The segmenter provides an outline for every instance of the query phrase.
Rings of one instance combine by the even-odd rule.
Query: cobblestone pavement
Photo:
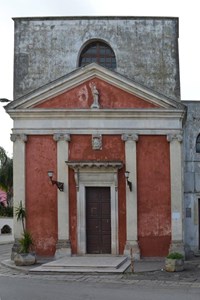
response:
[[[117,275],[98,275],[94,274],[90,275],[86,274],[50,274],[52,275],[44,274],[29,274],[25,269],[23,270],[14,269],[6,267],[0,263],[0,276],[17,277],[31,279],[37,279],[53,281],[83,282],[96,283],[117,283],[130,285],[163,287],[167,286],[171,288],[175,287],[196,288],[200,289],[200,259],[194,259],[185,263],[185,270],[181,272],[170,273],[163,270],[160,270],[151,272],[133,273],[129,273]],[[0,261],[5,261],[3,260],[9,259],[10,255],[11,245],[0,245]]]

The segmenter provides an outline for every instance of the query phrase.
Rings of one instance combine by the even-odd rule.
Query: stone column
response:
[[[57,140],[57,181],[64,182],[64,191],[62,192],[58,190],[58,240],[57,244],[56,257],[61,257],[67,255],[71,255],[71,247],[69,237],[69,205],[68,172],[68,168],[65,163],[68,159],[68,143],[70,140],[70,134],[64,134],[56,133],[53,137],[56,142]]]
[[[126,171],[130,171],[128,180],[132,183],[132,192],[126,183],[126,233],[127,231],[126,238],[126,243],[124,251],[124,254],[130,256],[130,252],[132,251],[134,259],[139,260],[140,258],[140,252],[138,244],[138,231],[137,208],[137,170],[136,147],[136,143],[138,140],[138,134],[122,134],[122,140],[125,141],[125,155]]]
[[[171,243],[170,247],[169,252],[177,252],[185,254],[184,250],[183,235],[183,172],[182,167],[183,169],[182,146],[182,139],[183,141],[182,135],[178,134],[176,135],[168,134],[167,139],[170,143],[170,167],[171,189],[171,222],[172,230]]]
[[[19,239],[20,239],[23,232],[21,221],[17,221],[17,219],[15,215],[15,208],[19,206],[19,205],[21,201],[24,208],[25,206],[25,193],[26,189],[25,184],[25,143],[27,140],[27,136],[24,134],[11,134],[11,141],[14,142],[13,145],[13,187],[14,195],[13,199],[14,215],[14,246],[13,244],[11,259],[13,259],[14,255],[17,251],[19,247]]]

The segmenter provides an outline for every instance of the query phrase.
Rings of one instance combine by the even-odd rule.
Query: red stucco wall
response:
[[[34,241],[34,246],[37,254],[40,255],[52,256],[55,252],[57,239],[57,191],[56,187],[51,185],[47,175],[48,170],[53,170],[56,177],[57,163],[56,142],[54,141],[52,136],[29,136],[26,145],[26,200],[27,222],[27,228],[32,234]]]
[[[105,82],[105,81],[96,78],[92,80],[81,84],[77,87],[73,88],[66,92],[42,103],[34,107],[41,108],[90,108],[93,102],[91,91],[89,84],[92,82],[96,84],[97,89],[99,93],[99,100],[100,108],[108,109],[113,108],[153,108],[157,107],[157,106],[149,102],[143,100],[134,95],[133,95],[114,86]]]
[[[142,256],[166,256],[168,253],[171,236],[171,217],[170,194],[170,161],[169,144],[166,139],[166,136],[139,136],[139,139],[137,143],[137,165],[138,187],[138,224],[139,244]]]
[[[138,185],[138,226],[139,244],[142,256],[165,256],[168,252],[171,236],[171,217],[170,194],[170,176],[169,153],[169,145],[165,136],[140,136],[137,145],[137,177]],[[57,162],[56,143],[51,136],[29,136],[26,146],[26,198],[27,220],[27,227],[32,233],[35,243],[35,249],[38,255],[45,255],[49,256],[54,255],[56,247],[57,237],[57,190],[55,186],[52,186],[47,177],[47,170],[53,170],[56,174]],[[92,150],[92,135],[71,135],[71,140],[69,144],[69,160],[119,160],[125,162],[125,144],[121,139],[121,135],[103,135],[102,139],[103,146],[102,150]],[[124,249],[126,238],[126,185],[123,168],[119,172],[118,180],[119,184],[118,192],[119,206],[119,251],[121,255]],[[73,170],[69,170],[69,200],[70,222],[70,237],[72,249],[72,253],[77,253],[77,220],[76,191]]]
[[[72,135],[71,140],[69,144],[70,151],[69,152],[69,160],[106,160],[104,161],[113,160],[119,160],[124,162],[125,160],[124,142],[121,139],[121,135],[115,136],[109,135],[102,135],[102,143],[103,145],[102,150],[92,150],[92,135]],[[125,187],[124,168],[119,171],[119,177],[118,175],[119,186],[118,191],[119,189],[119,249],[120,253],[123,253],[126,237],[126,218],[125,195]],[[69,179],[69,197],[70,225],[70,235],[72,250],[73,253],[76,253],[77,249],[77,225],[76,202],[76,191],[74,177],[73,172],[74,171],[70,170]]]

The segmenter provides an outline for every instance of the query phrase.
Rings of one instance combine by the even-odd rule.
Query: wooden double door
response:
[[[86,248],[88,254],[111,254],[111,214],[110,187],[86,187]]]

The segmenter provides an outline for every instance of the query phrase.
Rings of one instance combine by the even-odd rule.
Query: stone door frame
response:
[[[119,255],[118,220],[118,169],[124,165],[120,162],[111,162],[107,163],[105,162],[91,163],[89,164],[73,162],[67,162],[68,166],[74,169],[74,174],[76,183],[77,199],[77,254],[82,255],[87,254],[86,249],[86,187],[110,187],[111,215],[111,255]]]

